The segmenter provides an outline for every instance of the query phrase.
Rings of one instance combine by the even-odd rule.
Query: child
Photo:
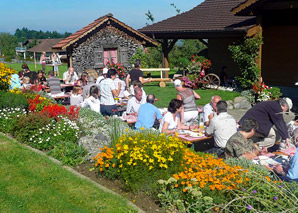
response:
[[[89,106],[91,109],[92,110],[98,113],[100,113],[100,109],[99,90],[97,86],[95,85],[93,86],[91,86],[90,90],[89,97],[87,97],[81,105],[82,108]]]
[[[79,104],[83,103],[82,89],[81,86],[74,86],[74,88],[72,94],[70,98],[70,105],[81,105]]]
[[[23,79],[23,83],[21,88],[22,90],[26,90],[30,89],[31,85],[30,82],[30,78],[28,76],[24,76]]]

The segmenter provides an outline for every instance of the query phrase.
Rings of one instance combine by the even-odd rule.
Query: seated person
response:
[[[136,129],[140,129],[141,127],[145,129],[149,129],[153,127],[155,121],[157,120],[160,122],[161,122],[162,116],[158,108],[154,106],[155,101],[155,97],[153,94],[149,94],[147,97],[146,102],[148,102],[140,106],[138,114],[137,123],[136,121],[135,127]]]
[[[181,129],[190,129],[190,126],[186,126],[181,123],[179,113],[181,113],[183,106],[183,101],[176,99],[172,99],[168,107],[168,111],[164,116],[160,124],[159,131],[164,133],[168,133],[169,134],[174,133]]]
[[[206,135],[208,136],[213,135],[214,137],[215,144],[214,144],[216,148],[220,148],[224,149],[228,140],[231,136],[237,132],[236,120],[230,115],[227,112],[227,103],[224,101],[219,101],[216,106],[217,110],[217,116],[213,118],[210,122],[210,124],[207,128],[206,131]]]
[[[84,101],[88,95],[89,97],[90,89],[91,87],[95,85],[96,86],[99,88],[99,85],[95,83],[95,78],[92,76],[88,76],[87,79],[87,84],[85,86],[81,86],[83,87],[83,91],[82,93]]]
[[[102,75],[101,75],[97,78],[96,83],[98,86],[100,84],[102,80],[106,79],[108,71],[108,68],[103,68]],[[115,87],[117,88],[117,84]]]
[[[223,66],[221,71],[220,74],[220,82],[221,86],[229,87],[230,83],[227,72],[227,66]]]
[[[63,73],[63,80],[65,84],[72,84],[79,79],[77,74],[76,73],[75,71],[74,73],[74,69],[73,67],[69,67],[67,71]]]
[[[46,80],[45,75],[44,77],[44,72],[41,70],[40,69],[37,73],[37,77],[40,85],[41,84],[43,86],[45,86],[47,81]]]
[[[11,77],[9,89],[11,90],[20,88],[21,87],[21,83],[19,77],[19,75],[17,74],[12,74]]]
[[[279,176],[280,178],[281,179],[285,181],[294,181],[298,182],[298,148],[297,148],[296,152],[293,158],[291,159],[289,163],[289,167],[287,168],[283,168],[280,164],[275,167],[274,170]]]
[[[31,92],[32,91],[38,92],[42,90],[42,85],[40,83],[38,78],[34,78],[32,82],[30,83],[34,82],[33,83],[30,88]]]
[[[121,89],[120,92],[118,96],[119,98],[123,98],[125,97],[124,93],[126,85],[124,81],[118,77],[120,76],[118,74],[114,80],[113,80],[115,87],[117,87],[120,81],[121,85]]]
[[[146,103],[146,99],[142,96],[142,89],[138,87],[137,86],[134,90],[135,96],[128,100],[126,112],[127,115],[132,115],[137,116],[138,114],[139,109],[141,105]]]
[[[76,106],[81,104],[84,100],[82,94],[82,90],[81,86],[74,86],[74,88],[70,98],[70,105],[74,105]],[[89,92],[90,94],[90,89]]]
[[[204,123],[207,127],[208,125],[209,127],[210,121],[212,118],[217,116],[216,109],[216,105],[221,99],[221,97],[217,95],[211,98],[211,102],[205,105],[203,109],[204,117]]]
[[[143,88],[142,85],[142,83],[140,81],[136,80],[132,82],[132,91],[131,95],[135,96],[133,95],[135,95],[134,90],[137,86],[138,87],[142,89],[142,97],[143,95],[142,100],[144,98],[145,101],[146,99],[146,93]]]
[[[260,150],[259,149],[253,142],[250,138],[254,135],[256,130],[258,126],[256,119],[248,118],[243,121],[240,130],[233,135],[231,137],[227,142],[225,149],[225,157],[234,157],[239,158],[243,157],[247,159],[252,159],[260,154]]]
[[[30,89],[31,85],[30,82],[30,78],[28,76],[24,76],[23,79],[23,83],[21,87],[22,90],[26,90]]]
[[[90,89],[89,97],[85,99],[83,103],[81,105],[82,108],[89,106],[91,110],[96,111],[94,112],[100,113],[100,102],[99,97],[100,93],[98,87],[94,85]]]

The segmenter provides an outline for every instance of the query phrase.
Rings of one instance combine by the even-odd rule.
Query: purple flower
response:
[[[274,200],[277,200],[279,198],[276,196],[274,196]]]
[[[253,190],[252,193],[255,194],[257,193],[256,190]]]
[[[249,211],[252,210],[253,207],[250,205],[248,205],[247,208]]]
[[[245,187],[244,189],[243,187],[242,192],[246,191]]]

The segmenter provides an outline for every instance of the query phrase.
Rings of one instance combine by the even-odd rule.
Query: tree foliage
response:
[[[252,88],[252,85],[259,79],[260,75],[260,69],[258,66],[257,62],[259,58],[259,55],[260,45],[263,44],[263,40],[261,36],[257,36],[257,37],[250,38],[246,38],[243,43],[239,44],[230,45],[228,49],[232,52],[232,56],[234,60],[238,65],[242,75],[235,78],[240,82],[240,84],[243,89],[248,89]]]
[[[18,42],[16,37],[8,33],[0,33],[0,45],[1,55],[7,59],[8,60],[15,56],[15,47],[16,47]]]

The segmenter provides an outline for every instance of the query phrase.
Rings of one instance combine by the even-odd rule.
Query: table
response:
[[[186,134],[181,135],[181,134],[177,136],[180,140],[184,141],[188,141],[192,143],[192,145],[191,146],[194,151],[195,149],[195,143],[200,142],[204,142],[202,143],[208,142],[205,144],[201,144],[205,146],[207,146],[203,149],[210,149],[208,148],[207,147],[210,146],[209,141],[213,138],[212,137],[206,136],[204,135],[196,137],[188,136],[184,135]],[[192,133],[191,132],[193,131],[186,130],[184,131]],[[207,145],[208,143],[209,145]],[[200,147],[202,148],[204,147]]]

